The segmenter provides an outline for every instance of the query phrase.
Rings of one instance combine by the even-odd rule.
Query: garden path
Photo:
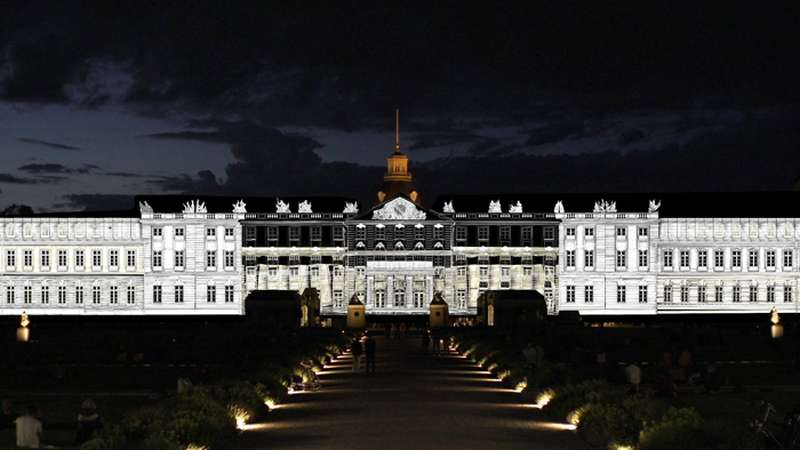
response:
[[[423,351],[418,338],[391,340],[378,337],[377,342],[377,374],[352,374],[350,354],[341,355],[320,373],[322,387],[319,391],[292,394],[287,403],[272,411],[266,423],[253,425],[241,435],[232,448],[245,449],[285,448],[290,449],[345,449],[349,450],[400,449],[559,449],[584,447],[574,432],[548,420],[540,411],[523,404],[520,394],[504,386],[488,373],[456,354],[432,355]]]

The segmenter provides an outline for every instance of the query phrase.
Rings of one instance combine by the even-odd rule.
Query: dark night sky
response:
[[[0,204],[26,203],[41,211],[130,207],[132,194],[157,192],[241,195],[345,194],[372,203],[393,138],[393,110],[400,107],[403,149],[411,156],[417,186],[428,201],[445,192],[737,191],[791,189],[800,177],[800,118],[797,61],[799,54],[800,5],[671,1],[528,4],[518,7],[488,2],[471,10],[464,1],[387,6],[380,2],[329,2],[331,6],[290,6],[269,2],[135,2],[4,2],[0,16]]]

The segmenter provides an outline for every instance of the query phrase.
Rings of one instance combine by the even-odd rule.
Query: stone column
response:
[[[374,307],[374,275],[368,275],[366,282],[366,294],[365,305],[368,307]]]
[[[413,306],[414,284],[412,275],[407,275],[406,278],[405,301],[406,308]]]
[[[390,306],[393,305],[394,278],[391,274],[386,277],[385,301],[386,304]]]
[[[425,280],[425,286],[426,292],[425,299],[422,306],[427,308],[433,298],[433,288],[434,290],[433,275],[426,275]]]

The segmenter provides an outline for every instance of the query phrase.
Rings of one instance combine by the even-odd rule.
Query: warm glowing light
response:
[[[555,392],[551,389],[546,389],[537,394],[536,402],[534,406],[540,409],[544,408],[555,396]]]
[[[634,450],[633,446],[625,445],[616,445],[612,447],[615,450]]]
[[[243,430],[247,422],[250,418],[250,414],[243,408],[239,406],[234,405],[229,407],[230,414],[232,415],[235,420],[237,429]]]
[[[492,363],[487,367],[487,371],[492,372],[493,372],[497,369],[498,365],[496,363]]]
[[[209,450],[208,447],[190,443],[186,448],[186,450]]]
[[[568,414],[566,418],[567,422],[577,427],[580,423],[583,414],[586,412],[587,408],[585,405],[574,410]]]
[[[523,380],[516,384],[515,389],[517,392],[521,392],[525,390],[527,387],[527,380],[523,379]]]
[[[559,431],[573,431],[577,429],[576,425],[569,424],[549,422],[539,422],[534,424],[534,426],[539,428],[552,430]]]
[[[270,397],[266,397],[264,400],[264,404],[268,407],[269,410],[275,409],[278,405],[277,402],[274,398]]]

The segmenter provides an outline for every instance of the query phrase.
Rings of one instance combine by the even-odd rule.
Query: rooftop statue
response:
[[[661,205],[661,201],[656,202],[656,200],[650,200],[649,202],[648,211],[649,213],[653,213],[658,211]]]
[[[443,206],[443,212],[446,213],[455,213],[455,211],[453,205],[453,201],[448,201],[450,202],[445,202]]]
[[[602,198],[599,202],[595,202],[593,212],[597,213],[608,212],[617,212],[616,202],[609,202],[603,199]]]
[[[563,214],[565,211],[563,203],[560,200],[556,202],[554,209],[554,213],[559,214]]]
[[[348,214],[353,214],[358,213],[359,210],[357,202],[346,202],[345,205],[345,209],[344,207],[343,213]]]
[[[246,203],[242,200],[240,200],[233,204],[233,213],[241,213],[243,214],[247,212],[246,207]]]
[[[298,212],[301,213],[312,213],[312,207],[310,202],[306,200],[304,200],[298,204]]]
[[[496,200],[498,201],[490,201],[488,212],[491,213],[502,213],[502,209],[501,205],[500,200]]]
[[[199,200],[194,200],[184,203],[183,206],[184,208],[183,213],[207,213],[207,209],[205,203]]]
[[[276,203],[276,213],[291,213],[291,212],[289,204],[277,198]]]
[[[513,205],[509,205],[509,213],[522,213],[523,209],[522,205],[520,201],[518,201]]]
[[[153,213],[153,209],[149,204],[147,201],[140,201],[139,204],[140,214],[144,214],[146,213],[151,214]]]

